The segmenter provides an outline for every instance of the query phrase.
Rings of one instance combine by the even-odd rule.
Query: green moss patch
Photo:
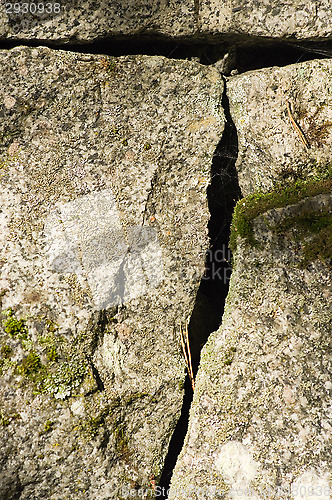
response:
[[[21,418],[19,414],[17,413],[12,413],[7,415],[0,410],[0,426],[5,427],[6,427],[11,424],[11,423],[20,419]]]
[[[71,339],[63,338],[57,334],[56,326],[51,322],[34,318],[28,320],[43,322],[43,334],[33,338],[30,334],[27,324],[27,319],[16,317],[11,308],[1,312],[5,318],[2,322],[4,334],[0,337],[0,374],[10,371],[14,374],[23,376],[25,380],[32,382],[34,393],[47,393],[58,399],[64,399],[74,394],[86,376],[89,371],[89,364],[84,354],[84,339],[81,335]],[[22,353],[19,360],[13,355],[17,352]]]
[[[125,461],[129,459],[130,455],[129,446],[128,447],[129,441],[129,440],[127,436],[126,437],[125,427],[123,423],[122,425],[115,429],[114,433],[115,435],[115,448],[117,453],[119,457]]]
[[[31,378],[29,379],[35,380],[39,372],[45,368],[42,364],[40,358],[36,352],[35,350],[31,350],[26,357],[22,362],[17,368],[18,373],[25,375],[25,376]]]
[[[237,237],[239,236],[245,239],[250,246],[259,246],[257,241],[254,236],[253,226],[253,222],[255,218],[273,208],[279,208],[298,203],[303,199],[313,197],[320,194],[330,194],[332,191],[332,179],[329,171],[329,177],[317,180],[303,181],[298,181],[291,186],[284,187],[278,187],[273,191],[266,193],[256,193],[240,200],[236,205],[231,226],[230,247],[233,253],[236,249]],[[304,244],[304,263],[320,258],[325,260],[332,258],[331,251],[331,216],[326,210],[318,214],[313,212],[302,214],[288,218],[275,228],[272,229],[278,233],[284,232],[291,228],[297,228],[303,237],[312,236],[311,241]]]
[[[24,319],[17,320],[11,308],[4,312],[8,319],[4,322],[4,326],[5,332],[11,336],[12,337],[19,337],[17,338],[22,339],[26,340],[27,338],[28,331],[27,330],[26,323]]]
[[[303,239],[309,237],[311,239],[304,241],[303,255],[302,264],[307,265],[312,261],[318,258],[324,261],[332,261],[332,215],[325,210],[324,210],[319,213],[303,213],[300,215],[288,218],[277,226],[275,230],[277,234],[284,233],[291,229],[296,228]]]
[[[0,352],[1,358],[8,359],[10,358],[12,353],[12,348],[7,344],[5,344],[1,346]]]
[[[50,420],[47,420],[44,425],[44,432],[46,433],[50,431],[51,431],[52,428],[54,424],[54,422]]]
[[[109,413],[110,409],[107,404],[104,408],[95,415],[88,415],[87,418],[81,421],[79,426],[81,432],[83,436],[89,439],[95,438],[100,432],[104,432],[106,424],[106,419]]]

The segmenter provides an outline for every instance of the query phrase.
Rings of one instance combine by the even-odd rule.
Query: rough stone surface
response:
[[[203,350],[186,439],[172,478],[170,500],[200,499],[226,499],[285,500],[331,498],[332,463],[331,390],[332,272],[328,262],[317,259],[304,268],[300,266],[303,242],[297,226],[278,236],[273,228],[292,214],[307,213],[308,206],[317,217],[323,208],[332,215],[332,195],[322,194],[290,206],[271,210],[257,217],[254,223],[254,235],[260,247],[250,246],[245,239],[238,238],[234,269],[222,325],[218,331],[211,335]]]
[[[330,60],[313,60],[306,62],[292,65],[281,68],[275,67],[249,72],[229,79],[227,86],[231,115],[238,133],[239,153],[236,165],[241,189],[244,195],[260,190],[267,191],[277,183],[295,181],[299,179],[307,179],[320,173],[332,159],[331,145],[332,135],[332,64]],[[302,141],[300,135],[293,125],[287,110],[287,102],[289,103],[292,116],[309,143],[309,149]]]
[[[14,2],[11,8],[0,5],[0,36],[5,38],[32,39],[44,39],[64,42],[77,41],[86,42],[109,36],[122,37],[128,35],[155,34],[176,37],[185,37],[194,36],[197,26],[195,12],[195,0],[189,0],[183,2],[176,0],[128,0],[96,2],[92,0],[81,2],[68,0],[49,3],[51,5],[47,12],[46,7],[42,11],[33,15],[14,8]]]
[[[179,326],[191,313],[204,266],[209,215],[206,196],[212,156],[223,130],[223,115],[220,102],[223,84],[217,71],[188,61],[176,62],[160,57],[130,56],[117,59],[36,48],[19,47],[0,52],[1,154],[0,164],[1,314],[0,341],[1,394],[0,399],[0,498],[43,499],[88,499],[128,498],[143,498],[139,488],[150,489],[159,478],[170,438],[182,406],[184,366],[178,334]]]
[[[299,39],[321,38],[330,37],[332,32],[331,12],[331,4],[327,2],[317,2],[313,0],[302,2],[295,0],[281,3],[277,0],[266,1],[262,0],[232,0],[226,2],[222,0],[201,0],[199,8],[200,33],[217,35],[224,34],[259,36],[280,38],[291,37]]]
[[[301,39],[322,39],[331,38],[332,28],[332,8],[330,2],[326,1],[319,2],[312,0],[305,2],[294,0],[282,4],[278,1],[254,0],[249,1],[239,0],[202,0],[198,1],[192,0],[138,0],[96,2],[92,0],[81,2],[59,0],[59,2],[40,3],[27,3],[28,8],[17,2],[0,4],[0,37],[14,39],[46,39],[60,42],[77,41],[90,41],[107,36],[142,35],[162,35],[167,37],[191,39],[196,38],[210,39],[214,37],[226,39],[253,36]],[[39,10],[34,7],[40,5]]]
[[[331,61],[312,61],[283,68],[263,69],[229,79],[227,86],[231,114],[238,132],[239,154],[237,165],[240,186],[245,195],[271,190],[276,184],[275,199],[276,205],[253,218],[251,239],[238,237],[234,260],[234,267],[221,328],[211,335],[203,350],[197,377],[187,436],[172,477],[169,500],[202,499],[294,500],[298,498],[331,498],[332,478],[331,376],[332,286],[331,259],[321,257],[332,241],[325,224],[332,219],[332,198],[327,177],[331,160],[330,146],[331,138],[330,91]],[[310,148],[306,148],[292,124],[286,109],[286,101],[291,102],[291,111],[310,144]],[[322,191],[315,195],[300,195],[300,183],[307,180]],[[300,196],[299,201],[279,204],[286,185],[291,197]],[[319,240],[316,225],[320,223],[329,236]],[[250,199],[241,201],[244,212],[250,210]],[[307,260],[308,247],[315,255]],[[262,200],[262,195],[252,199]]]

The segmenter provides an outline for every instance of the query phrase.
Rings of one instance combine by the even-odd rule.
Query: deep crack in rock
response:
[[[235,167],[238,150],[238,142],[236,129],[230,114],[228,99],[224,89],[222,103],[226,118],[225,129],[214,155],[211,171],[211,183],[207,191],[210,215],[209,227],[210,247],[206,256],[206,269],[199,288],[189,325],[189,335],[194,374],[197,373],[200,357],[200,351],[211,333],[219,327],[221,322],[231,274],[231,255],[228,245],[232,215],[235,204],[241,195]],[[188,375],[185,384],[185,391],[181,415],[173,434],[159,485],[163,495],[159,497],[166,499],[172,473],[178,456],[182,448],[188,425],[190,407],[193,395],[190,381]]]

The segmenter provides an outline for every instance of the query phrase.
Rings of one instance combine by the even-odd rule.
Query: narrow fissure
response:
[[[235,70],[239,73],[271,66],[283,66],[307,60],[332,57],[332,40],[318,42],[289,40],[275,40],[264,38],[246,37],[245,41],[242,37],[221,41],[221,39],[205,41],[199,39],[191,40],[173,40],[165,37],[129,36],[121,39],[112,37],[105,39],[82,43],[74,42],[57,42],[53,40],[0,40],[0,50],[6,50],[23,45],[32,47],[43,46],[56,50],[61,50],[84,53],[107,55],[116,57],[128,55],[141,55],[162,56],[174,59],[193,59],[205,65],[215,64],[222,59],[228,53],[232,52],[232,59],[228,71]]]
[[[233,211],[236,203],[241,197],[235,165],[238,154],[238,144],[237,131],[231,116],[228,98],[225,88],[222,101],[226,121],[224,133],[215,151],[211,171],[211,182],[207,192],[210,214],[209,229],[210,246],[206,258],[206,270],[200,285],[189,325],[189,333],[194,375],[196,376],[200,360],[200,353],[210,334],[218,329],[221,323],[231,275],[231,262],[232,258],[229,243],[230,228]],[[332,57],[332,48],[326,44],[288,46],[275,43],[271,47],[267,44],[260,47],[243,47],[237,50],[237,71],[242,72],[276,65],[283,66],[318,58]],[[190,380],[187,375],[185,385],[185,391],[180,419],[178,421],[171,439],[159,485],[161,494],[158,498],[167,499],[172,475],[179,455],[182,450],[189,423],[189,414],[193,396]],[[211,52],[200,53],[200,62],[206,65],[213,64],[217,59],[213,48]],[[281,46],[289,51],[280,51]]]
[[[214,153],[211,171],[211,183],[207,190],[210,218],[208,227],[210,242],[210,247],[206,255],[205,272],[200,284],[188,329],[194,374],[196,375],[199,364],[201,350],[211,333],[220,327],[228,290],[231,273],[231,254],[228,245],[232,215],[236,201],[240,198],[241,194],[238,182],[235,164],[238,152],[237,131],[230,115],[228,98],[224,89],[222,103],[226,120],[224,133]],[[173,470],[182,447],[188,427],[189,413],[193,395],[188,375],[185,384],[185,391],[181,415],[173,434],[165,461],[164,468],[159,484],[162,495],[160,498],[166,499]]]

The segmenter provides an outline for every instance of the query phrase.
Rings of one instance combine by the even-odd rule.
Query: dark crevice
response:
[[[287,65],[314,59],[332,58],[332,41],[320,43],[298,42],[299,43],[273,40],[258,40],[257,43],[250,42],[246,44],[238,44],[232,45],[235,49],[234,68],[240,73],[252,70],[266,68],[264,67],[278,66],[282,67]],[[222,58],[222,52],[227,53],[232,46],[231,44],[225,45],[213,45],[207,46],[202,50],[200,62],[206,65],[213,64]]]
[[[178,420],[172,436],[164,463],[163,471],[159,482],[160,494],[157,499],[168,499],[168,492],[171,478],[178,456],[183,446],[185,436],[187,432],[189,420],[189,411],[193,396],[191,383],[187,375],[184,386],[184,395],[180,418]]]
[[[224,133],[214,153],[211,171],[211,183],[207,191],[210,215],[209,228],[210,247],[206,257],[206,270],[201,282],[197,295],[195,304],[189,325],[189,335],[194,374],[197,373],[200,357],[200,353],[210,334],[220,326],[228,291],[231,272],[231,255],[228,245],[232,215],[236,201],[241,197],[235,165],[238,153],[238,145],[237,132],[230,114],[228,98],[224,90],[222,102],[226,120]],[[181,414],[170,443],[159,485],[164,496],[159,497],[166,499],[172,473],[178,456],[182,448],[187,431],[190,407],[193,395],[190,382],[187,376],[185,387],[185,392]]]
[[[225,128],[221,139],[214,153],[211,171],[211,183],[207,191],[210,216],[208,227],[210,242],[210,247],[206,255],[205,270],[197,295],[195,304],[189,325],[189,331],[193,363],[195,374],[198,367],[201,349],[206,342],[211,332],[217,330],[220,326],[224,310],[225,301],[227,297],[231,272],[231,253],[229,246],[230,227],[234,208],[237,201],[241,196],[235,164],[238,154],[238,141],[236,128],[230,114],[228,97],[225,90],[223,94],[222,103],[226,120]]]
[[[213,331],[220,326],[231,273],[231,254],[229,246],[230,227],[234,208],[237,201],[241,196],[235,164],[238,154],[238,144],[237,131],[230,113],[228,97],[225,89],[222,100],[222,104],[226,121],[224,132],[214,154],[211,172],[211,182],[207,192],[210,215],[210,219],[208,227],[210,240],[210,247],[206,259],[206,270],[198,291],[198,297],[203,296],[207,298],[210,306],[208,313],[212,318],[203,318],[203,322],[199,319],[201,315],[196,312],[197,302],[194,308],[189,328],[190,333],[201,330],[203,325],[207,324],[206,330]],[[200,351],[207,339],[208,334],[201,339],[194,352],[194,361],[198,364]],[[196,324],[200,325],[198,329]]]
[[[97,385],[97,389],[100,391],[104,391],[105,390],[104,385],[102,381],[98,372],[98,371],[95,366],[91,363],[91,367],[94,379]]]
[[[228,291],[231,272],[231,253],[228,245],[230,232],[230,226],[235,203],[241,196],[235,165],[238,153],[238,143],[236,127],[231,117],[228,99],[224,90],[222,104],[226,119],[225,130],[214,154],[211,172],[211,182],[207,193],[209,205],[210,217],[209,226],[210,248],[206,257],[206,271],[199,288],[189,326],[190,341],[194,373],[198,370],[201,350],[211,333],[219,328],[221,323]],[[277,65],[282,66],[307,60],[332,56],[332,44],[297,44],[297,46],[285,43],[274,43],[257,46],[238,46],[236,52],[236,69],[240,72]],[[162,494],[159,498],[166,499],[172,475],[178,456],[182,449],[188,426],[190,407],[193,395],[190,381],[187,376],[185,386],[185,392],[181,414],[171,439],[162,474],[159,484]],[[214,64],[220,57],[223,49],[225,53],[230,47],[210,46],[208,47],[197,47],[201,64]]]
[[[241,73],[251,70],[274,66],[284,66],[292,64],[299,63],[314,59],[332,58],[332,42],[318,43],[286,43],[280,42],[278,43],[269,43],[255,47],[243,45],[237,49],[237,62],[238,60],[237,70]]]
[[[283,40],[247,37],[245,41],[243,37],[233,37],[233,40],[209,42],[195,39],[191,41],[181,41],[163,37],[149,37],[141,35],[139,36],[130,36],[123,39],[113,38],[107,38],[91,42],[60,43],[50,40],[0,40],[0,49],[9,49],[23,45],[33,47],[41,46],[75,52],[108,55],[116,57],[126,55],[136,55],[140,54],[162,56],[175,59],[194,59],[205,65],[213,64],[222,59],[226,53],[235,48],[235,55],[232,69],[236,70],[240,73],[250,70],[273,66],[282,66],[314,59],[332,57],[332,40],[321,42],[298,41],[289,39]]]

